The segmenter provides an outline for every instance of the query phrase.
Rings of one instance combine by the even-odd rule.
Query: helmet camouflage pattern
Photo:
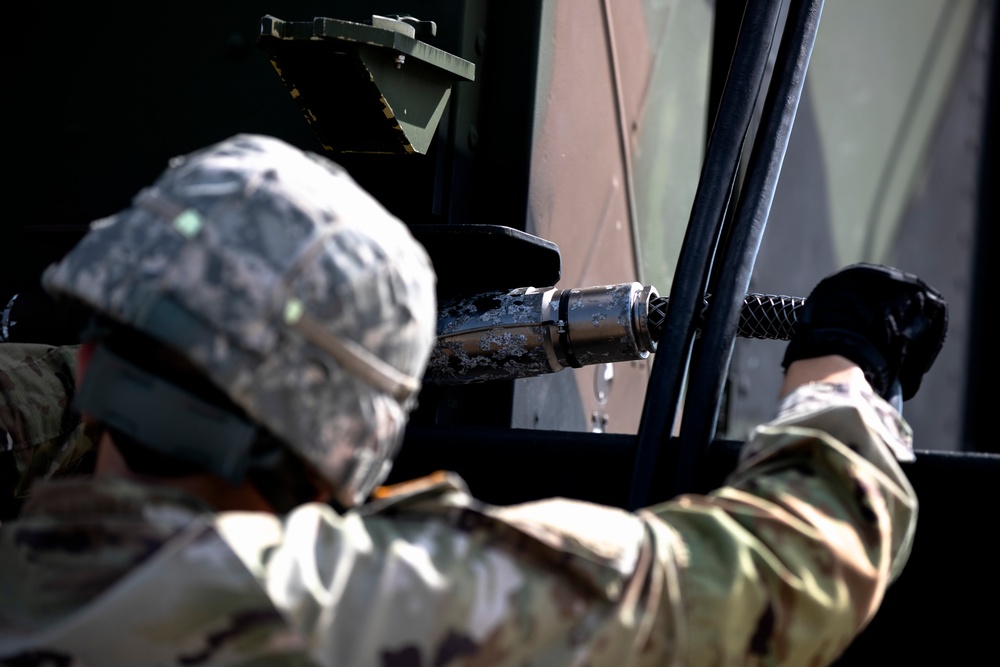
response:
[[[406,228],[334,162],[266,136],[240,135],[172,161],[156,182],[136,195],[131,207],[94,223],[85,238],[61,261],[44,272],[43,285],[53,294],[77,299],[99,313],[149,335],[180,352],[240,406],[313,466],[344,506],[356,505],[387,476],[435,339],[435,278],[428,255]]]

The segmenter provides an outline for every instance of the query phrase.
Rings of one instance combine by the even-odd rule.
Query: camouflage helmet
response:
[[[152,186],[141,191],[128,209],[94,223],[79,244],[60,262],[46,269],[42,283],[52,294],[79,300],[94,311],[157,339],[182,354],[244,410],[308,462],[328,484],[336,499],[347,507],[358,503],[387,476],[435,340],[435,276],[427,254],[404,225],[357,185],[344,169],[322,156],[302,151],[273,137],[242,134],[174,160]]]

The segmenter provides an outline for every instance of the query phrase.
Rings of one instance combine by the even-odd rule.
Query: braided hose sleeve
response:
[[[751,293],[745,297],[737,332],[737,337],[774,340],[789,340],[796,320],[796,310],[805,303],[804,297]],[[658,297],[650,301],[648,319],[649,332],[652,340],[659,341],[667,315],[669,297]],[[710,306],[710,295],[704,299],[699,317],[700,324],[704,323],[706,314]]]

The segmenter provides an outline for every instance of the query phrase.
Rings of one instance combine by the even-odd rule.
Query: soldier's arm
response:
[[[373,513],[339,515],[319,504],[300,508],[283,522],[254,515],[252,522],[274,526],[247,528],[248,517],[220,516],[216,525],[254,571],[278,608],[330,664],[367,664],[378,655],[384,664],[444,664],[474,656],[485,664],[570,664],[584,656],[591,666],[660,665],[824,665],[834,659],[871,617],[892,577],[906,559],[917,502],[891,451],[909,452],[910,432],[896,411],[872,393],[859,369],[839,357],[796,362],[789,370],[790,389],[776,420],[757,429],[727,485],[708,496],[686,496],[633,514],[576,501],[553,499],[496,509],[476,503],[454,477],[413,482]]]
[[[914,534],[917,499],[896,460],[913,458],[911,432],[899,413],[883,399],[913,397],[944,343],[949,311],[941,294],[916,276],[893,268],[863,263],[850,266],[820,281],[802,306],[783,359],[786,393],[775,420],[756,429],[727,485],[707,496],[686,496],[646,512],[658,557],[643,582],[647,589],[669,591],[659,602],[660,618],[674,618],[679,656],[685,664],[826,665],[838,656],[875,614],[888,586],[906,562]],[[659,580],[677,582],[673,587],[657,586]]]
[[[884,399],[898,383],[904,399],[912,397],[943,344],[948,312],[941,295],[913,276],[889,268],[857,265],[820,282],[803,307],[783,362],[787,392],[773,421],[756,429],[726,485],[705,496],[688,495],[634,514],[560,498],[498,509],[479,505],[459,486],[415,487],[407,502],[372,513],[337,516],[325,507],[306,508],[291,514],[272,545],[242,551],[275,603],[333,664],[355,664],[377,656],[382,664],[456,664],[474,657],[482,664],[699,665],[825,665],[833,661],[872,618],[888,586],[906,561],[913,534],[917,498],[895,460],[912,456],[910,427]]]
[[[911,432],[898,413],[873,392],[858,367],[841,357],[825,357],[792,363],[786,377],[784,398],[777,419],[756,429],[727,485],[706,496],[687,495],[643,512],[661,557],[646,575],[651,590],[659,579],[669,583],[659,604],[661,618],[671,618],[678,638],[678,655],[685,664],[825,665],[835,659],[872,618],[889,584],[906,561],[915,525],[917,498],[895,460],[911,456]]]

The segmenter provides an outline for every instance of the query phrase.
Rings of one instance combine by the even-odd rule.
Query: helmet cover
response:
[[[173,160],[152,186],[141,191],[128,209],[94,222],[79,244],[43,274],[43,286],[54,295],[76,299],[97,312],[153,337],[182,354],[237,404],[312,465],[340,503],[348,507],[360,502],[387,476],[435,340],[436,313],[435,278],[428,255],[403,224],[356,184],[344,169],[323,156],[305,152],[273,137],[243,134]]]

